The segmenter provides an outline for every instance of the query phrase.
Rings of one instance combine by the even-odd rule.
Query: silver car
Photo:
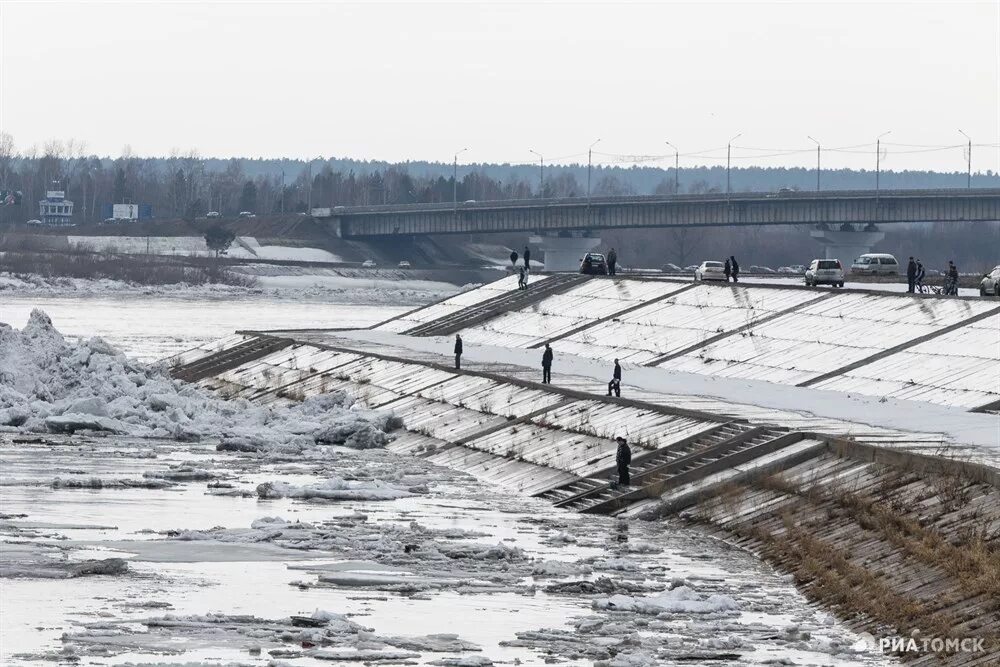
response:
[[[842,263],[837,259],[814,259],[806,270],[804,277],[805,285],[808,287],[816,286],[822,284],[829,284],[836,287],[844,287],[844,273]]]
[[[989,273],[984,275],[980,283],[980,296],[1000,296],[1000,264]]]

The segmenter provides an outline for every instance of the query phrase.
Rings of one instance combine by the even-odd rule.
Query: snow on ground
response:
[[[445,298],[472,286],[461,287],[444,281],[410,279],[406,272],[390,270],[361,271],[354,269],[330,269],[254,264],[228,267],[229,271],[257,279],[254,287],[213,284],[192,285],[185,283],[154,285],[134,284],[116,280],[51,277],[0,272],[0,293],[40,296],[83,295],[161,295],[197,298],[255,296],[300,299],[322,298],[334,303],[401,304],[416,306]]]
[[[131,236],[67,236],[67,241],[71,246],[89,249],[96,252],[110,252],[128,254],[180,255],[181,256],[211,256],[215,253],[207,248],[204,238],[200,236],[183,237]],[[261,246],[255,238],[250,236],[239,236],[225,255],[235,258],[253,258],[279,260],[327,262],[343,262],[342,258],[325,250],[317,248],[267,245]]]
[[[963,409],[926,403],[809,388],[805,389],[757,380],[718,377],[624,364],[622,395],[627,396],[629,386],[669,394],[704,396],[731,402],[789,411],[904,431],[942,434],[952,442],[1000,450],[1000,432],[995,415],[970,413]],[[412,337],[384,331],[357,330],[337,333],[344,338],[381,343],[406,349],[441,354],[443,360],[451,359],[454,342],[451,337]],[[536,350],[465,344],[462,361],[468,363],[482,362],[510,364],[531,368],[539,368],[541,353]],[[565,373],[607,382],[611,372],[611,363],[560,353],[557,341],[552,345],[555,355],[553,374]]]
[[[350,400],[341,394],[328,394],[286,407],[265,408],[242,400],[226,401],[200,388],[171,379],[164,365],[146,365],[129,359],[98,337],[76,344],[67,342],[44,312],[35,309],[21,331],[0,323],[0,429],[28,432],[71,433],[82,430],[183,440],[220,439],[223,446],[251,451],[264,451],[290,455],[325,445],[377,446],[386,442],[385,430],[398,425],[389,415],[354,409]]]
[[[870,282],[852,281],[848,280],[843,287],[850,289],[859,289],[881,291],[897,293],[905,293],[907,289],[907,282],[874,281]],[[780,276],[744,276],[740,275],[740,284],[785,285],[800,286],[805,285],[801,276],[790,277]],[[959,288],[959,296],[978,296],[979,292],[977,288]],[[837,289],[829,286],[820,286],[816,289]]]

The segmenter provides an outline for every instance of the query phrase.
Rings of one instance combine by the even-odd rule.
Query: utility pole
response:
[[[591,195],[591,182],[592,160],[592,151],[593,147],[597,145],[602,139],[599,139],[592,143],[588,150],[588,159],[587,182],[587,192],[588,206],[589,206]]]
[[[467,147],[456,152],[454,156],[453,167],[453,205],[455,213],[457,214],[457,157],[469,149]]]
[[[679,152],[676,146],[674,146],[671,142],[667,141],[664,143],[675,150],[675,162],[674,177],[675,190],[674,194],[679,194]]]
[[[968,140],[967,153],[967,188],[971,188],[971,163],[972,141],[970,137],[963,131],[960,128],[958,131]]]
[[[544,194],[544,159],[542,155],[536,151],[529,149],[529,153],[530,152],[538,156],[540,160],[540,175],[539,198],[543,198]]]
[[[727,186],[726,190],[727,196],[727,203],[728,201],[728,197],[731,191],[730,171],[731,169],[731,150],[732,142],[741,136],[741,132],[730,139],[727,145]]]
[[[811,136],[807,135],[809,139],[816,143],[817,147],[817,157],[816,180],[816,191],[819,192],[820,190],[821,159],[821,147],[820,142]]]

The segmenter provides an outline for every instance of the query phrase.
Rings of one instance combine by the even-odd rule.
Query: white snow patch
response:
[[[369,481],[348,481],[341,478],[333,478],[320,484],[301,486],[295,486],[285,482],[266,482],[257,486],[257,494],[262,499],[286,498],[333,500],[391,500],[415,495],[412,490],[393,486],[377,480]]]
[[[622,595],[614,595],[607,598],[598,599],[593,602],[593,608],[622,611],[630,611],[645,614],[705,614],[740,610],[735,599],[727,595],[714,594],[706,597],[702,596],[690,587],[682,585],[654,596],[644,597],[637,597]]]

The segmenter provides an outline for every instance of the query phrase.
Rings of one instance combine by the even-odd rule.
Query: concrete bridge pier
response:
[[[822,224],[810,232],[811,237],[815,239],[824,247],[824,259],[839,259],[847,271],[856,258],[863,254],[870,252],[872,247],[884,238],[885,234],[871,223],[860,230],[852,225],[845,223],[833,230]]]
[[[552,272],[578,272],[583,255],[591,251],[601,243],[601,238],[582,235],[577,236],[561,235],[546,236],[534,235],[529,237],[529,243],[538,247],[543,253],[544,270]]]

